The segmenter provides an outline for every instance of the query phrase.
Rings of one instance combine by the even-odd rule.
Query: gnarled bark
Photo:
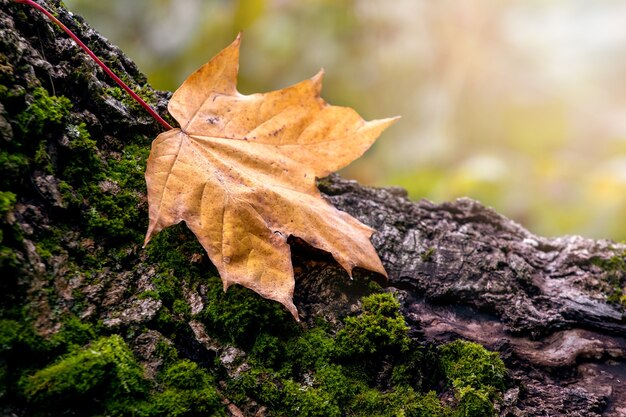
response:
[[[623,262],[626,246],[606,240],[594,240],[573,236],[548,239],[536,236],[518,224],[473,200],[463,198],[450,203],[434,204],[428,201],[410,202],[402,190],[365,188],[353,182],[333,178],[323,189],[334,204],[378,230],[374,242],[389,274],[387,285],[401,290],[405,315],[413,330],[429,340],[439,343],[460,337],[477,342],[501,352],[523,390],[512,389],[508,400],[513,402],[507,411],[515,415],[608,415],[615,416],[626,415],[626,390],[623,382],[626,375],[626,323],[623,306],[606,300],[615,290],[615,280],[624,283]]]

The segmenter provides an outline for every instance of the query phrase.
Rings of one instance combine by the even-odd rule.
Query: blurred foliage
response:
[[[463,196],[476,198],[544,236],[571,233],[626,240],[626,118],[626,81],[622,75],[626,67],[626,3],[612,0],[584,1],[469,0],[462,2],[434,2],[426,0],[309,0],[300,2],[283,0],[149,0],[122,1],[68,0],[64,2],[133,58],[157,88],[174,90],[186,76],[232,40],[240,30],[244,33],[239,91],[248,93],[280,88],[315,74],[321,66],[326,69],[324,97],[334,104],[353,106],[367,119],[401,114],[403,119],[389,130],[367,155],[347,168],[343,174],[374,185],[400,185],[408,189],[412,197],[441,201]]]

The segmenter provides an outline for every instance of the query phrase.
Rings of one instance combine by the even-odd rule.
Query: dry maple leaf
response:
[[[219,272],[226,290],[232,283],[238,283],[282,304],[298,319],[297,310],[292,301],[294,281],[288,237],[293,234],[315,247],[331,253],[338,263],[350,273],[355,266],[387,275],[370,241],[373,230],[333,206],[323,199],[315,185],[315,178],[325,176],[345,166],[360,156],[395,118],[365,122],[353,109],[328,105],[320,96],[322,73],[288,88],[263,94],[242,95],[236,91],[240,37],[189,77],[172,96],[168,108],[181,127],[160,134],[153,143],[146,170],[150,221],[145,242],[162,229],[184,220],[199,240]]]

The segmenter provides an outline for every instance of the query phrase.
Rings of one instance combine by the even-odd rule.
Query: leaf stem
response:
[[[44,14],[70,36],[109,76],[137,102],[157,121],[167,130],[171,130],[172,126],[166,121],[149,105],[127,85],[100,60],[76,35],[45,8],[32,0],[12,0],[18,3],[22,3],[35,8]]]

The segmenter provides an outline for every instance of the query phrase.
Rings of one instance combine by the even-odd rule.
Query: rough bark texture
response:
[[[373,240],[389,274],[388,286],[400,289],[403,296],[403,312],[415,332],[438,343],[459,337],[478,342],[502,353],[514,376],[524,388],[510,393],[517,398],[511,412],[515,415],[626,415],[626,392],[623,381],[626,374],[626,324],[623,307],[615,303],[607,303],[607,295],[613,294],[616,278],[622,286],[624,281],[623,258],[626,246],[609,241],[597,241],[574,236],[549,239],[535,236],[516,223],[471,199],[460,199],[452,203],[434,204],[425,200],[415,203],[408,200],[402,189],[368,189],[348,181],[335,181],[322,188],[336,206],[354,215],[380,232]]]
[[[116,90],[114,84],[64,35],[37,12],[7,0],[0,0],[0,131],[2,174],[0,181],[2,226],[0,265],[4,274],[0,288],[3,319],[29,319],[38,334],[51,339],[69,315],[101,325],[106,334],[121,333],[142,363],[148,378],[155,378],[164,359],[157,354],[159,343],[175,345],[180,355],[203,365],[218,361],[227,379],[247,368],[245,350],[217,340],[198,317],[206,310],[207,284],[201,279],[212,268],[205,254],[181,226],[154,244],[167,254],[141,249],[142,233],[147,223],[143,167],[150,140],[158,134],[161,127]],[[294,237],[291,242],[297,283],[295,300],[305,326],[313,326],[320,318],[341,329],[343,318],[360,311],[359,298],[371,292],[368,282],[375,280],[398,296],[411,338],[421,344],[435,346],[460,338],[476,342],[500,353],[509,371],[505,392],[496,405],[501,416],[626,416],[626,324],[622,294],[626,279],[626,245],[577,237],[542,238],[475,201],[463,198],[450,203],[411,202],[401,188],[373,189],[333,176],[320,181],[320,188],[334,205],[379,231],[372,239],[388,272],[388,281],[359,270],[352,282],[327,254],[314,250]],[[43,2],[95,49],[96,53],[164,114],[169,94],[153,91],[133,63],[116,48],[53,1]],[[160,260],[167,259],[175,274],[184,274],[168,252],[181,256],[200,277],[181,280],[178,290],[188,306],[177,310],[175,298],[145,296],[162,290],[166,274]],[[271,412],[271,404],[259,404],[250,399],[235,404],[222,397],[230,415],[263,415]],[[0,394],[2,414],[29,415],[29,405],[9,397],[13,391],[5,387]],[[33,359],[33,369],[47,365],[51,359]],[[47,108],[38,112],[37,103],[46,103]],[[71,102],[61,102],[54,97],[66,96]],[[52,106],[61,116],[48,112]]]

